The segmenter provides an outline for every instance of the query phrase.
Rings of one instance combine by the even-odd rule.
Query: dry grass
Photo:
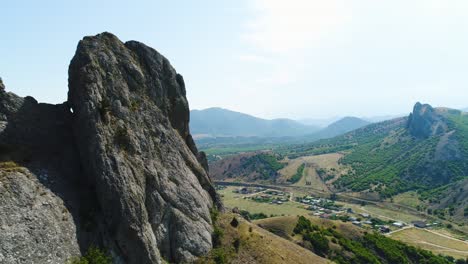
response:
[[[330,183],[336,180],[342,175],[348,171],[347,167],[339,164],[338,162],[341,157],[343,157],[343,154],[337,153],[329,153],[331,154],[316,155],[300,157],[295,159],[289,160],[284,160],[288,165],[284,168],[279,171],[281,176],[279,180],[284,182],[295,174],[298,168],[302,164],[306,164],[306,173],[304,173],[305,177],[301,178],[299,182],[294,185],[297,186],[301,186],[310,187],[314,189],[327,191],[328,190],[327,186],[318,175],[315,168],[321,168],[327,170],[335,169],[336,173],[336,176]],[[306,185],[306,179],[313,183],[310,185]]]
[[[429,250],[436,254],[450,255],[456,258],[468,258],[468,243],[463,241],[452,238],[447,237],[441,234],[427,230],[415,228],[410,228],[391,234],[390,237],[421,248],[424,249]]]
[[[4,161],[0,162],[0,178],[5,177],[11,173],[16,172],[23,172],[25,171],[24,167],[23,167],[19,165],[13,161]]]
[[[418,198],[417,192],[412,191],[408,192],[402,193],[393,197],[393,202],[399,204],[407,206],[414,208],[415,208],[422,203],[421,202]]]
[[[315,168],[309,164],[307,164],[304,171],[304,175],[299,182],[293,185],[296,186],[302,186],[309,187],[313,189],[322,191],[327,192],[329,191],[328,187],[323,181],[318,174]],[[306,185],[307,180],[311,183],[310,185]]]

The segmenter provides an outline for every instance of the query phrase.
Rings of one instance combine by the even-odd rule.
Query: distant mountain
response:
[[[345,117],[329,125],[325,128],[315,133],[314,135],[321,139],[324,138],[331,138],[351,131],[365,126],[371,123],[367,121],[356,117]]]
[[[332,123],[337,121],[341,119],[343,117],[340,117],[336,116],[338,117],[324,118],[308,118],[296,120],[299,122],[305,125],[315,126],[317,127],[324,128]]]
[[[277,119],[269,120],[256,117],[246,114],[220,108],[209,108],[202,110],[192,110],[190,113],[190,126],[191,132],[196,137],[206,136],[217,137],[272,137],[299,136],[312,133],[319,129],[314,126],[305,125],[290,119]]]

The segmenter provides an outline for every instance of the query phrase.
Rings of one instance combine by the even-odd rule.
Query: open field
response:
[[[422,220],[421,217],[416,216],[403,210],[398,211],[394,210],[387,209],[375,206],[376,205],[367,205],[363,206],[355,204],[347,203],[337,202],[337,204],[343,204],[343,205],[351,208],[354,212],[359,213],[367,213],[374,217],[382,218],[380,219],[384,220],[388,220],[401,221],[408,223],[412,222],[410,221]]]
[[[391,233],[390,237],[404,242],[433,252],[452,256],[455,258],[468,258],[468,242],[463,241],[443,235],[434,231],[416,228],[409,228],[398,232]]]
[[[328,187],[327,186],[322,180],[317,173],[316,168],[310,165],[311,164],[306,164],[304,171],[303,176],[300,181],[299,181],[292,186],[305,186],[314,189],[324,191],[329,191]],[[305,184],[309,181],[310,185]]]
[[[281,175],[281,180],[285,181],[290,178],[295,174],[297,170],[300,165],[305,164],[306,168],[304,175],[301,180],[293,185],[298,186],[304,186],[309,187],[314,189],[318,189],[328,191],[328,187],[322,180],[317,173],[316,169],[323,169],[329,171],[333,171],[336,176],[331,182],[339,178],[343,173],[347,171],[346,167],[339,164],[338,161],[344,155],[337,153],[330,153],[332,154],[315,155],[300,157],[292,160],[286,159],[282,161],[288,165],[279,171]],[[311,182],[311,185],[306,185],[307,180]]]
[[[418,196],[416,192],[412,191],[408,192],[407,192],[399,194],[393,197],[393,201],[394,203],[403,205],[415,208],[422,203],[418,198]]]
[[[242,210],[246,210],[252,213],[263,213],[267,215],[306,215],[311,212],[303,208],[305,207],[295,202],[286,202],[280,205],[267,203],[262,203],[242,198],[246,195],[237,194],[232,191],[239,187],[226,187],[228,188],[218,191],[223,197],[223,202],[225,206],[230,208],[237,207]]]

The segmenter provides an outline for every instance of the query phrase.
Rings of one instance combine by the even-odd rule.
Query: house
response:
[[[360,215],[365,218],[369,218],[371,216],[369,214],[365,213],[361,213]]]
[[[248,193],[248,189],[245,187],[244,187],[240,189],[239,192],[239,193],[243,194],[247,194]]]
[[[379,228],[380,232],[385,233],[386,233],[390,232],[390,228],[387,226],[380,226]]]
[[[423,221],[413,221],[412,224],[416,227],[421,228],[425,228],[427,227],[427,223]]]
[[[357,221],[352,221],[352,225],[353,224],[357,226],[361,226],[362,225],[361,222]]]
[[[366,224],[371,225],[373,224],[372,221],[367,220],[362,223]]]

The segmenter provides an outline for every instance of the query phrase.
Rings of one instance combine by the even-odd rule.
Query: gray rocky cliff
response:
[[[167,59],[153,49],[134,41],[123,43],[110,33],[103,33],[96,36],[83,38],[69,67],[69,85],[68,102],[60,105],[39,104],[32,97],[22,98],[5,91],[1,80],[0,102],[0,232],[0,263],[63,263],[72,256],[81,254],[91,245],[99,245],[109,251],[116,263],[159,263],[164,259],[173,262],[191,262],[212,248],[210,210],[222,207],[207,172],[206,156],[197,150],[189,131],[189,110],[183,78],[176,72]]]
[[[435,109],[428,104],[422,104],[418,102],[414,105],[413,111],[410,115],[408,121],[408,129],[411,135],[417,138],[427,138],[432,136],[444,134],[444,133],[448,132],[448,126],[444,119],[437,111],[437,109]]]

